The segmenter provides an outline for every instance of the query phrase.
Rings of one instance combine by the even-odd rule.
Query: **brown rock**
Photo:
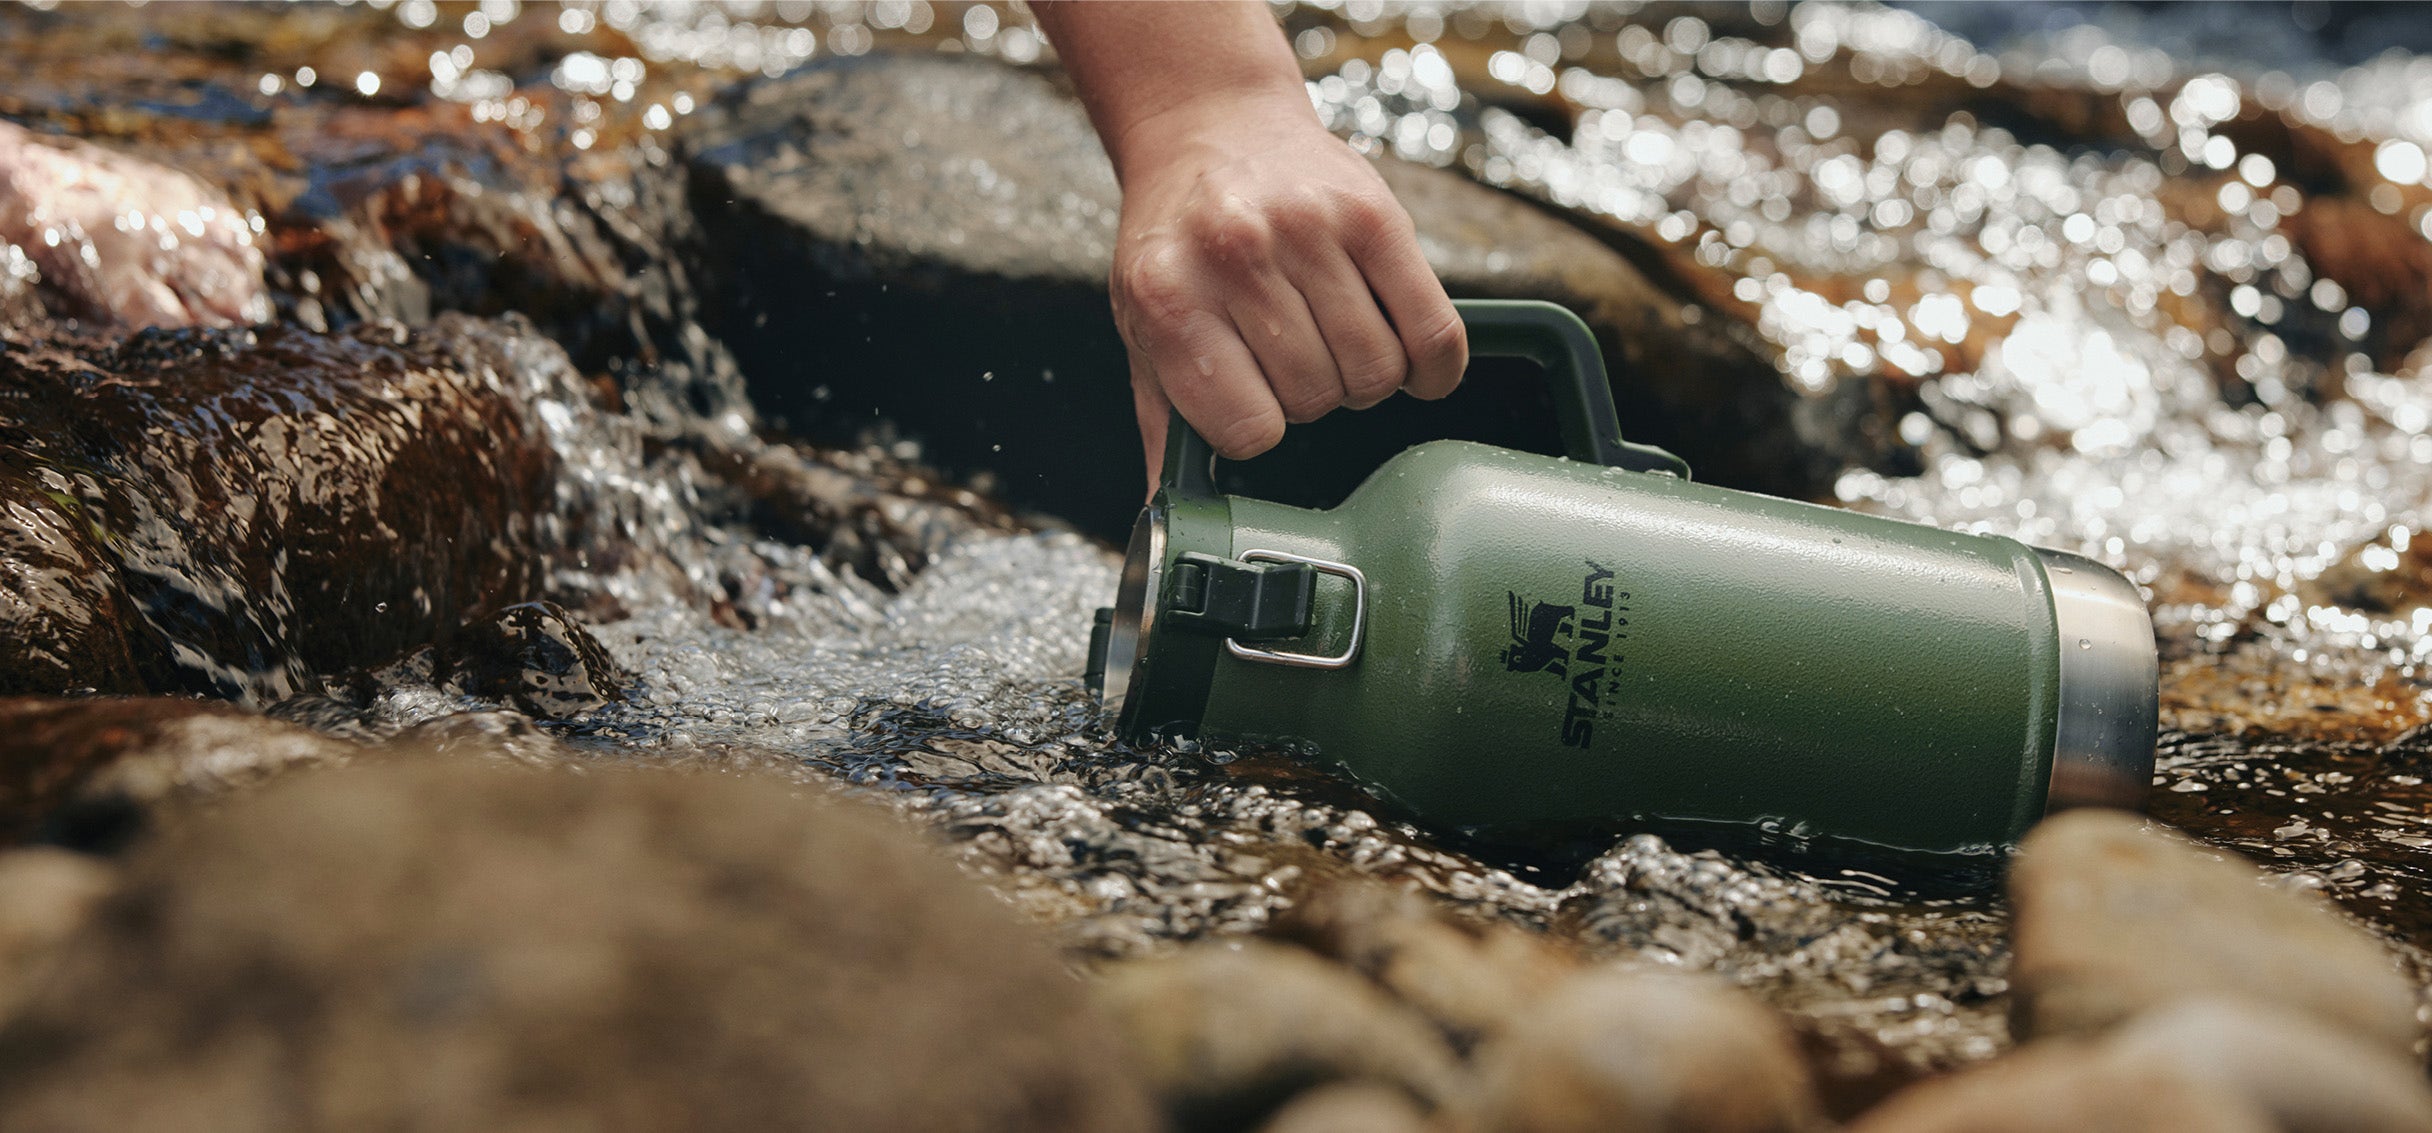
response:
[[[98,903],[115,888],[118,871],[100,858],[52,847],[31,847],[0,852],[0,1018],[5,1018],[28,992],[48,977],[61,945],[81,929]]]
[[[2026,839],[2009,875],[2013,922],[2013,1026],[2022,1037],[2098,1034],[2148,1010],[2185,999],[2219,997],[2242,999],[2307,1015],[2398,1051],[2411,1051],[2417,1035],[2416,995],[2383,948],[2315,898],[2266,885],[2258,869],[2159,831],[2126,813],[2087,810],[2064,813],[2040,824]]]
[[[518,603],[466,623],[454,634],[440,658],[439,675],[469,694],[510,701],[537,718],[569,719],[622,700],[633,678],[569,612],[552,601]]]
[[[270,702],[299,690],[308,676],[384,661],[452,630],[466,613],[541,593],[564,525],[549,521],[557,506],[558,461],[539,416],[541,401],[588,413],[586,394],[562,355],[518,323],[448,318],[415,333],[384,325],[323,337],[294,327],[143,332],[119,342],[6,340],[0,368],[0,511],[43,517],[54,535],[0,543],[27,556],[0,564],[0,629],[23,634],[33,661],[0,662],[0,693],[140,688]]]
[[[1791,1034],[1779,1018],[1752,998],[1710,978],[1667,972],[1609,967],[1585,972],[1547,994],[1507,1034],[1481,1048],[1476,1057],[1479,1082],[1473,1123],[1484,1133],[1565,1133],[1612,1130],[1729,1133],[1806,1129],[1822,1121],[1812,1082]]]
[[[849,805],[792,797],[775,784],[695,774],[598,769],[583,775],[435,759],[298,776],[174,823],[130,859],[127,885],[67,952],[55,977],[0,1034],[0,1112],[12,1126],[52,1129],[880,1129],[1137,1130],[1155,1123],[1118,1047],[1044,943],[888,819]]]
[[[1243,1128],[1296,1092],[1321,1083],[1356,1079],[1388,1083],[1431,1105],[1446,1097],[1457,1074],[1455,1059],[1423,1017],[1389,998],[1351,971],[1296,948],[1252,940],[1208,943],[1173,955],[1118,964],[1103,974],[1098,997],[1127,1033],[1153,1087],[1179,1125],[1187,1129]]]
[[[2188,1000],[2148,1012],[2097,1042],[2064,1039],[2039,1043],[1988,1065],[1912,1088],[1862,1117],[1856,1133],[2037,1133],[2082,1130],[2276,1130],[2282,1133],[2421,1133],[2432,1128],[2432,1092],[2415,1061],[2301,1015],[2230,1000]]]
[[[1425,1133],[1432,1128],[1425,1113],[1398,1089],[1369,1083],[1347,1083],[1319,1087],[1294,1098],[1261,1127],[1261,1133]]]
[[[1540,937],[1506,925],[1461,923],[1437,916],[1417,893],[1379,884],[1341,883],[1315,893],[1288,915],[1278,932],[1363,973],[1424,1014],[1464,1048],[1500,1032],[1576,969],[1575,961]]]
[[[2206,1077],[2169,1065],[2117,1063],[2076,1044],[2058,1043],[2024,1050],[1985,1065],[1923,1083],[1894,1096],[1853,1123],[1849,1133],[2276,1133],[2278,1128],[2264,1109]]]
[[[281,768],[342,762],[357,746],[224,704],[170,697],[98,697],[92,698],[0,697],[0,838],[21,839],[39,830],[69,842],[108,844],[126,832],[92,827],[117,825],[136,812],[172,797],[208,794],[260,781]]]
[[[2172,1068],[2213,1085],[2221,1094],[2243,1096],[2268,1114],[2277,1127],[2289,1133],[2422,1133],[2432,1129],[2432,1090],[2418,1061],[2302,1015],[2235,1000],[2192,1000],[2144,1013],[2104,1042],[2106,1056],[2124,1064]]]

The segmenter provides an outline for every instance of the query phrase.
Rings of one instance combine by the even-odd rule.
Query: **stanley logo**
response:
[[[1508,590],[1511,641],[1500,654],[1506,670],[1515,673],[1548,673],[1570,685],[1560,732],[1564,744],[1584,750],[1591,746],[1595,723],[1610,716],[1609,695],[1618,686],[1618,670],[1623,658],[1615,643],[1627,638],[1629,592],[1613,588],[1614,571],[1588,559],[1576,604],[1529,600]]]

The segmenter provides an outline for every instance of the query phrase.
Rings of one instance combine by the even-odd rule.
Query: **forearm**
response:
[[[1188,139],[1191,121],[1205,116],[1248,112],[1297,114],[1315,122],[1297,62],[1266,5],[1255,0],[1035,0],[1031,7],[1073,80],[1119,176],[1127,182],[1143,161],[1160,161],[1165,144]]]

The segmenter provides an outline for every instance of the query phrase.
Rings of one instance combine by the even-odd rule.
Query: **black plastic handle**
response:
[[[1539,363],[1550,385],[1566,455],[1579,461],[1638,471],[1661,472],[1689,479],[1687,463],[1664,449],[1627,442],[1621,434],[1601,351],[1585,323],[1567,308],[1545,301],[1461,299],[1453,302],[1466,327],[1471,357],[1518,357]],[[1176,411],[1170,419],[1160,485],[1175,495],[1214,496],[1213,449]]]

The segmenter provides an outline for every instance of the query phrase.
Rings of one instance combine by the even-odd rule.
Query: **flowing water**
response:
[[[1458,168],[1635,239],[1711,312],[1745,321],[1780,358],[1783,381],[1816,397],[1857,382],[1902,408],[1890,422],[1923,471],[1851,470],[1836,487],[1847,506],[2079,551],[2118,567],[2150,591],[2166,662],[2156,815],[2329,894],[2404,950],[2421,976],[2432,935],[2432,747],[2425,735],[2432,429],[2426,249],[2432,237],[2432,60],[2187,64],[2125,30],[2093,27],[1980,48],[1899,9],[1358,3],[1286,11],[1321,116],[1360,148]],[[1127,747],[1110,739],[1079,682],[1091,611],[1112,598],[1114,552],[1073,533],[1020,527],[880,453],[856,456],[896,550],[848,564],[734,516],[718,468],[806,466],[801,451],[759,435],[715,344],[701,341],[680,272],[638,325],[568,341],[578,365],[624,376],[626,414],[567,403],[544,415],[567,469],[568,507],[608,517],[596,562],[560,573],[558,590],[606,614],[597,635],[639,678],[632,698],[562,728],[600,759],[705,758],[853,785],[917,815],[1006,896],[1088,956],[1125,956],[1211,933],[1257,931],[1318,881],[1360,875],[1416,884],[1469,914],[1541,927],[1590,954],[1629,954],[1726,973],[1786,1007],[1855,1077],[1983,1058],[2006,1045],[2003,908],[1982,892],[1930,897],[1852,865],[1811,870],[1633,835],[1571,867],[1497,857],[1379,814],[1348,784],[1274,756]],[[31,80],[0,111],[162,147],[205,169],[243,164],[211,147],[260,136],[265,109],[289,135],[342,120],[353,99],[436,107],[455,117],[423,147],[496,134],[561,162],[592,229],[621,255],[682,245],[683,225],[650,190],[670,136],[718,84],[885,46],[1039,61],[1045,47],[1021,11],[986,4],[460,5],[408,0],[308,17],[249,15],[219,30],[218,50]],[[280,311],[302,321],[480,304],[487,293],[434,291],[371,248],[272,257]],[[434,687],[410,665],[389,669],[362,713],[379,730],[487,706]],[[91,15],[11,16],[21,57],[92,41]],[[318,184],[366,157],[296,140]],[[550,342],[525,331],[526,365],[565,366]],[[487,180],[544,201],[555,186]]]

